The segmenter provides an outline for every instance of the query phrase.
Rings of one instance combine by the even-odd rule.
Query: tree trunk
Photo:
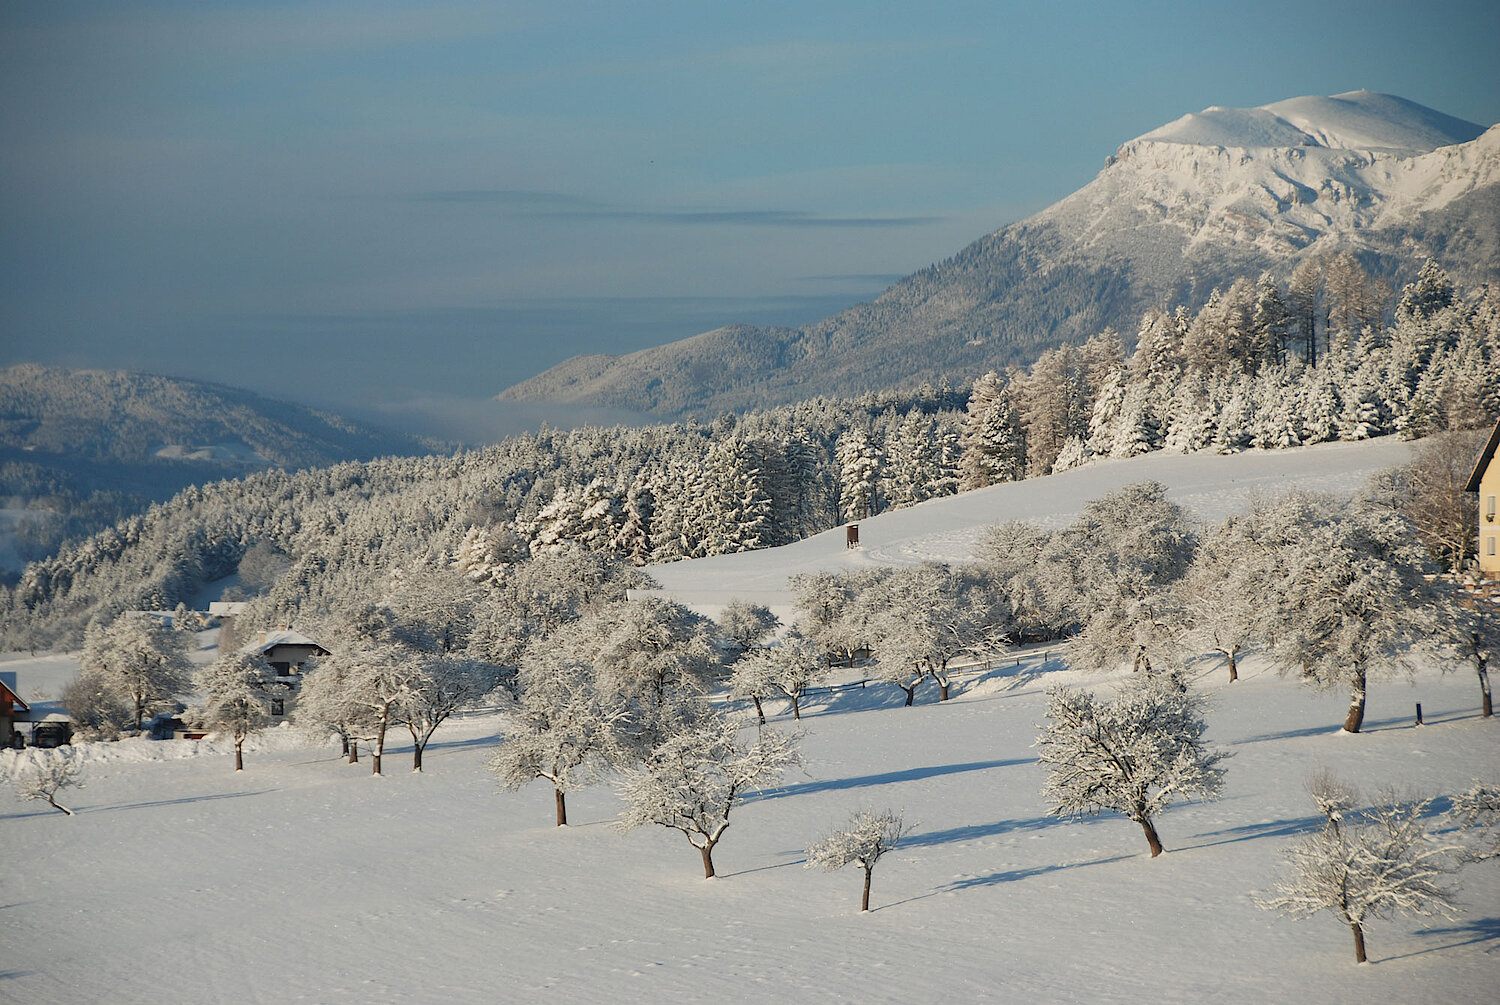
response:
[[[56,802],[54,794],[50,794],[46,796],[48,802],[53,808],[70,816],[75,815],[73,811],[67,807]]]
[[[372,774],[377,775],[383,774],[381,768],[384,743],[388,724],[389,713],[387,709],[382,715],[375,743],[375,749],[372,756]]]
[[[766,724],[766,718],[763,709],[760,697],[757,695],[752,695],[752,699],[754,703],[758,717],[758,721],[762,725]]]
[[[794,720],[800,721],[800,712],[799,697],[796,693],[791,695],[792,708],[794,716]]]
[[[1142,818],[1140,822],[1149,845],[1152,858],[1159,856],[1164,850],[1157,833],[1152,822],[1149,818]]]
[[[1353,934],[1356,962],[1362,964],[1367,962],[1364,934],[1361,925],[1357,922],[1350,922],[1350,926]]]
[[[415,743],[413,754],[413,772],[422,772],[422,760],[425,743]]]
[[[341,734],[342,747],[341,753],[346,756],[350,754],[350,739],[347,734]]]
[[[560,789],[555,788],[556,826],[567,826],[565,797],[565,793]]]
[[[939,681],[940,691],[940,702],[949,700],[950,694],[950,684],[948,680],[944,679]]]
[[[347,741],[348,763],[357,763],[359,759],[358,750],[358,738],[352,738]]]
[[[1486,667],[1481,663],[1477,670],[1482,696],[1482,717],[1493,717],[1492,695]]]
[[[243,771],[243,761],[242,750],[243,738],[237,738],[235,745],[235,772]]]
[[[700,853],[703,861],[705,878],[713,878],[716,876],[711,856],[712,850],[712,842],[700,847]]]
[[[864,881],[861,905],[861,911],[865,912],[869,910],[869,899],[872,873],[872,869],[869,864],[865,864],[864,869]]]
[[[1349,708],[1342,730],[1352,733],[1359,733],[1361,728],[1364,715],[1366,699],[1366,672],[1362,668],[1355,673],[1351,687]]]
[[[1228,659],[1228,673],[1230,682],[1234,682],[1238,680],[1237,671],[1237,663],[1234,651],[1230,651],[1226,654]]]
[[[909,687],[902,685],[898,685],[905,693],[905,697],[904,707],[910,707],[914,705],[914,697],[916,689],[920,680]]]

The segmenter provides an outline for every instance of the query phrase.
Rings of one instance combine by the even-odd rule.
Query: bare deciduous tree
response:
[[[1229,754],[1208,748],[1203,739],[1202,699],[1188,691],[1176,675],[1163,674],[1134,678],[1111,700],[1101,700],[1092,693],[1061,688],[1049,689],[1047,712],[1050,721],[1036,742],[1040,762],[1050,768],[1043,792],[1056,816],[1076,816],[1108,810],[1122,813],[1142,827],[1153,858],[1164,850],[1153,823],[1156,816],[1180,798],[1213,799],[1222,787],[1224,771],[1219,765]]]
[[[888,809],[880,812],[860,811],[854,814],[848,827],[834,831],[808,849],[805,868],[821,868],[827,871],[837,870],[857,862],[863,868],[864,880],[860,911],[868,911],[873,868],[882,856],[896,847],[909,830],[900,813]]]
[[[1286,851],[1288,870],[1275,883],[1272,894],[1256,899],[1259,906],[1300,920],[1328,910],[1340,918],[1352,931],[1356,963],[1367,962],[1364,925],[1371,919],[1403,914],[1452,916],[1453,890],[1441,884],[1441,878],[1455,871],[1458,846],[1438,844],[1420,822],[1432,801],[1405,802],[1392,793],[1385,793],[1374,807],[1356,815],[1349,812],[1353,791],[1336,783],[1334,789],[1323,788],[1323,799],[1314,793],[1327,817],[1326,825]]]

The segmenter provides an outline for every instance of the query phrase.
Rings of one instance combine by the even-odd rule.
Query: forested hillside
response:
[[[340,417],[297,404],[272,400],[232,387],[122,371],[70,370],[26,364],[0,370],[0,497],[10,509],[27,511],[15,526],[17,550],[27,560],[51,555],[62,541],[80,538],[193,484],[272,467],[294,470],[392,454],[421,454],[442,448],[435,442],[359,426]],[[296,393],[314,377],[289,378],[288,394]]]
[[[970,393],[942,387],[848,399],[825,399],[698,424],[540,432],[449,457],[393,458],[290,473],[274,470],[194,488],[29,568],[6,598],[5,643],[12,647],[76,642],[88,621],[131,609],[169,609],[196,596],[204,585],[239,572],[266,624],[305,616],[386,588],[390,574],[417,561],[457,566],[475,581],[500,581],[529,556],[580,549],[614,554],[639,564],[776,546],[880,511],[957,491],[1078,466],[1093,457],[1126,457],[1159,449],[1231,451],[1483,427],[1500,415],[1500,304],[1490,288],[1466,294],[1429,261],[1388,311],[1384,289],[1350,256],[1283,289],[1270,276],[1237,281],[1198,311],[1148,312],[1129,357],[1113,329],[1043,355],[1031,370],[979,376]]]

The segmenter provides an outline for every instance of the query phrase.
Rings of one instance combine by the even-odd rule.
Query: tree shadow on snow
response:
[[[1108,864],[1138,857],[1137,855],[1119,855],[1094,860],[1011,870],[957,880],[941,888],[945,892],[956,892],[964,890],[986,887],[1029,879],[1050,873],[1084,867]]]
[[[1387,957],[1378,962],[1393,961],[1471,945],[1500,942],[1500,917],[1487,917],[1457,925],[1419,930],[1416,934],[1423,936],[1446,937],[1458,937],[1458,941],[1454,941],[1404,954]],[[1495,950],[1488,948],[1487,953]]]
[[[1326,818],[1320,814],[1301,817],[1261,822],[1216,830],[1199,832],[1192,838],[1219,838],[1183,846],[1182,850],[1204,848],[1265,838],[1298,836],[1319,830],[1324,824]]]
[[[439,741],[435,739],[429,742],[426,748],[426,752],[441,750],[475,747],[498,746],[500,741],[498,735],[491,734],[478,736],[463,740]],[[413,746],[408,742],[404,746],[404,750],[409,756]],[[388,757],[390,750],[388,746],[387,751]]]
[[[1331,736],[1342,732],[1342,722],[1332,721],[1314,726],[1259,735],[1231,742],[1241,744],[1265,742],[1324,735]],[[1361,733],[1384,731],[1393,728],[1411,728],[1413,721],[1411,717],[1394,717],[1380,720],[1368,720],[1363,724]]]
[[[814,781],[773,787],[744,796],[745,802],[820,792],[858,788],[918,780],[953,774],[1036,763],[1035,758],[1025,758],[924,767],[872,775]]]
[[[182,805],[210,801],[255,796],[277,791],[275,788],[241,792],[208,794],[196,796],[188,796],[172,799],[150,801],[137,803],[101,806],[88,808],[91,812],[103,812],[152,808],[177,805]]]
[[[1040,830],[1061,825],[1092,824],[1109,819],[1104,816],[1089,816],[1077,818],[1057,817],[1051,815],[1017,820],[1003,820],[988,824],[972,825],[937,831],[918,832],[903,838],[900,844],[901,848],[947,844],[980,839],[1020,831]]]

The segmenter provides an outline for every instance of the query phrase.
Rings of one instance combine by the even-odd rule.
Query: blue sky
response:
[[[1482,125],[1500,122],[1500,3],[1281,3],[640,3],[132,2],[6,2],[0,20],[0,361],[133,368],[232,383],[339,407],[481,435],[499,419],[474,403],[576,352],[626,352],[734,321],[799,324],[827,315],[1084,185],[1119,143],[1208,104],[1243,106],[1362,88],[1393,93]]]

